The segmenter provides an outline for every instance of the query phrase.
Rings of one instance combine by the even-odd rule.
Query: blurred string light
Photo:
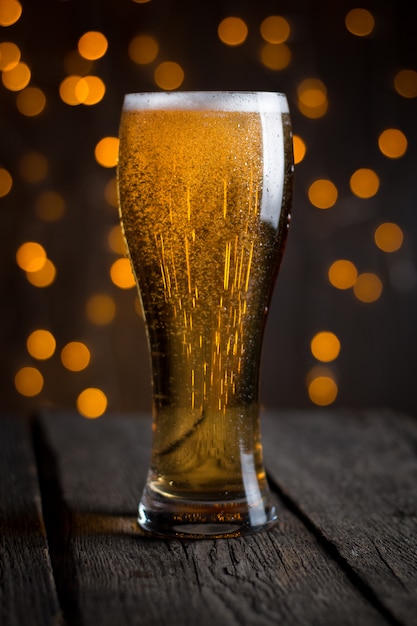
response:
[[[403,69],[398,72],[395,76],[394,81],[394,87],[398,94],[405,98],[413,98],[417,97],[417,71],[412,69]]]
[[[26,366],[18,370],[14,379],[15,388],[20,394],[26,397],[33,397],[39,394],[43,390],[44,380],[42,374],[36,367]]]
[[[377,194],[380,184],[379,178],[375,171],[369,168],[360,168],[351,175],[349,183],[352,193],[360,198],[368,199]]]
[[[45,190],[38,195],[35,201],[35,212],[40,219],[46,222],[55,222],[61,219],[65,213],[66,209],[65,201],[62,195],[55,191],[49,190]]]
[[[0,71],[6,71],[12,69],[19,63],[21,56],[21,52],[18,46],[14,42],[10,42],[6,41],[0,43]]]
[[[332,263],[328,270],[328,278],[331,285],[338,289],[345,290],[353,287],[357,279],[358,272],[356,267],[352,261],[344,259],[339,259]]]
[[[318,179],[312,183],[308,189],[308,196],[311,203],[316,207],[320,209],[327,209],[334,206],[338,197],[338,192],[336,186],[332,181],[325,179]]]
[[[300,163],[304,158],[306,154],[306,149],[307,151],[306,145],[304,141],[301,137],[297,135],[293,135],[293,146],[294,160],[294,164]]]
[[[383,287],[381,279],[375,274],[371,272],[364,272],[358,276],[356,281],[353,287],[354,293],[357,299],[365,303],[372,303],[379,299],[382,293]]]
[[[103,33],[96,31],[88,31],[79,38],[77,49],[78,48],[79,55],[88,60],[96,60],[102,58],[108,50],[108,43],[107,39]]]
[[[86,315],[88,320],[95,325],[100,326],[106,326],[112,322],[116,313],[116,305],[114,299],[109,294],[101,293],[97,293],[90,296],[86,305]]]
[[[18,21],[22,14],[22,7],[21,3],[16,0],[1,0],[0,5],[0,26],[6,27],[14,24]]]
[[[290,26],[288,22],[283,16],[273,15],[264,19],[260,26],[260,32],[262,37],[266,43],[262,47],[260,53],[260,60],[264,66],[272,70],[281,70],[285,68],[290,64],[291,58],[291,52],[286,42],[290,34]]]
[[[43,246],[37,242],[33,242],[29,241],[22,244],[18,249],[16,255],[16,260],[19,267],[25,272],[27,280],[33,285],[41,288],[46,287],[52,284],[56,277],[56,269],[54,264],[51,260],[47,258],[46,252]]]
[[[381,152],[389,158],[396,159],[402,157],[405,153],[407,149],[408,143],[407,139],[403,132],[398,129],[388,128],[381,133],[378,138],[378,145]]]
[[[39,360],[45,360],[52,357],[56,348],[56,339],[50,331],[43,329],[39,329],[32,332],[27,339],[27,350],[32,357]]]
[[[374,28],[375,22],[373,15],[366,9],[362,8],[354,8],[348,12],[345,18],[345,24],[348,31],[352,34],[361,37],[367,36],[371,34]]]
[[[24,180],[29,183],[37,183],[45,179],[48,173],[49,165],[47,158],[41,152],[27,152],[20,158],[18,165],[20,174],[23,179]]]
[[[113,226],[109,232],[108,237],[108,241],[109,247],[111,251],[117,254],[126,254],[126,247],[122,232],[120,225],[116,224],[118,225]]]
[[[106,395],[101,389],[91,387],[82,391],[79,395],[76,401],[76,405],[79,412],[84,417],[92,419],[99,417],[105,413],[108,401]]]
[[[329,362],[334,360],[339,356],[340,348],[340,341],[334,333],[329,331],[322,331],[313,336],[311,343],[311,352],[316,359],[323,362]]]
[[[96,161],[103,167],[108,168],[116,167],[117,163],[118,156],[119,140],[117,137],[109,136],[101,139],[96,145],[94,153]]]
[[[27,87],[18,94],[16,101],[16,106],[20,113],[28,117],[33,117],[40,114],[44,110],[46,103],[46,97],[43,91],[36,87]]]
[[[316,78],[306,78],[297,86],[297,102],[300,112],[307,117],[313,119],[321,117],[326,113],[328,108],[327,89],[322,81]]]
[[[338,393],[338,386],[333,371],[328,367],[319,365],[312,367],[307,374],[305,381],[310,401],[319,406],[327,406],[332,404],[336,400]]]
[[[377,247],[383,251],[390,253],[395,252],[401,248],[404,236],[401,228],[396,223],[385,222],[377,227],[374,233],[374,240]]]
[[[65,368],[73,372],[78,372],[87,368],[90,362],[91,355],[88,347],[83,342],[77,341],[73,341],[68,343],[62,348],[60,357],[62,363]]]
[[[156,68],[154,74],[154,80],[156,85],[162,89],[170,91],[179,88],[183,82],[185,74],[183,68],[177,62],[166,61],[159,64]]]
[[[106,184],[104,190],[104,196],[107,203],[111,206],[118,208],[117,185],[116,177],[109,180]]]
[[[159,50],[159,46],[157,41],[153,36],[142,34],[134,37],[130,42],[128,48],[128,54],[130,59],[135,63],[141,65],[145,65],[153,62],[157,57]]]
[[[6,196],[11,190],[12,189],[13,181],[12,177],[8,170],[4,168],[0,168],[0,197]]]
[[[25,88],[29,84],[31,77],[31,72],[28,65],[23,62],[19,62],[10,69],[3,70],[2,75],[2,83],[8,90],[13,91],[19,91]]]
[[[243,44],[247,37],[248,33],[248,28],[244,20],[239,17],[230,16],[223,19],[218,26],[218,35],[223,44],[234,47]]]
[[[122,289],[129,289],[136,286],[136,283],[134,275],[132,271],[131,264],[129,259],[125,257],[118,259],[114,261],[110,269],[110,273],[111,281],[118,287]]]

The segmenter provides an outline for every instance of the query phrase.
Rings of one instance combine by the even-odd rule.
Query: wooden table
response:
[[[47,412],[30,420],[18,415],[0,417],[0,625],[5,626],[92,625],[219,626],[417,625],[417,423],[413,418],[387,410],[321,410],[308,412],[284,412],[262,416],[262,428],[266,463],[271,484],[279,499],[279,523],[269,531],[242,538],[197,541],[157,540],[143,536],[136,526],[136,507],[145,478],[150,448],[150,419],[143,416],[113,415],[90,422],[69,411]]]

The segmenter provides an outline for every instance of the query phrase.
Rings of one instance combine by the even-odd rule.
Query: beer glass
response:
[[[153,440],[149,474],[139,507],[138,525],[155,535],[188,538],[236,536],[266,528],[276,520],[276,511],[267,483],[263,461],[259,418],[258,385],[262,338],[271,295],[283,251],[289,224],[293,168],[291,128],[287,102],[284,94],[260,92],[171,92],[130,94],[125,97],[120,126],[118,181],[121,221],[143,309],[151,360],[153,409]]]

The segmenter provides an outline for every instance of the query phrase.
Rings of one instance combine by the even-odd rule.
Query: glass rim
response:
[[[193,91],[147,92],[129,93],[124,96],[123,111],[164,110],[209,110],[247,112],[266,111],[288,113],[289,109],[286,95],[282,92],[264,91],[232,91]]]

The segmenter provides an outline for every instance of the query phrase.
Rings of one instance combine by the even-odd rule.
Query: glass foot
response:
[[[146,488],[139,506],[138,524],[141,528],[154,536],[189,539],[220,538],[236,537],[261,531],[273,525],[277,520],[276,507],[270,493],[255,503],[248,504],[246,499],[219,502],[166,500],[158,494],[152,494]]]

